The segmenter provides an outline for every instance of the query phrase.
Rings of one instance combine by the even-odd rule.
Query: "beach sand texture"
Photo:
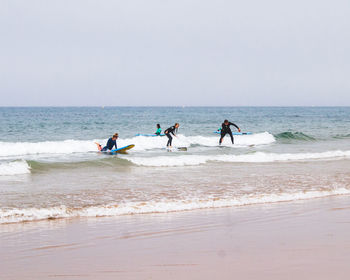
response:
[[[332,279],[349,279],[350,271],[350,196],[342,196],[300,201],[208,210],[201,210],[168,214],[154,214],[99,218],[50,220],[32,223],[9,224],[1,226],[0,263],[1,279],[167,279]]]

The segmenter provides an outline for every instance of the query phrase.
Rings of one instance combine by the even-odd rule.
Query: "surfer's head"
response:
[[[227,119],[225,121],[224,119],[224,124],[228,125],[227,124],[229,123]]]
[[[118,133],[115,133],[112,137],[113,140],[115,140],[119,137]]]
[[[155,125],[158,127],[156,128],[160,128],[160,124]]]
[[[175,123],[175,128],[178,128],[179,127],[179,123]]]

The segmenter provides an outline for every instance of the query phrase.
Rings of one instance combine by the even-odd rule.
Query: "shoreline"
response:
[[[10,209],[9,212],[15,212],[17,216],[21,217],[23,220],[4,222],[0,222],[0,226],[25,223],[43,222],[51,220],[59,220],[63,219],[74,220],[93,218],[116,218],[125,216],[142,215],[148,215],[167,214],[196,211],[207,211],[225,208],[244,207],[274,204],[285,203],[290,203],[302,201],[310,201],[325,198],[339,197],[346,196],[350,196],[350,191],[344,188],[330,191],[313,191],[288,194],[274,195],[271,199],[270,195],[266,195],[259,198],[251,197],[236,199],[213,199],[206,201],[202,201],[202,206],[198,205],[193,208],[189,207],[194,203],[199,203],[195,201],[183,202],[183,210],[179,205],[175,205],[173,209],[159,210],[155,209],[161,209],[164,202],[157,203],[151,207],[145,208],[149,210],[140,210],[140,205],[145,207],[146,202],[136,202],[127,207],[120,204],[110,205],[92,206],[84,208],[71,208],[64,206],[58,206],[47,208]],[[34,211],[36,216],[41,216],[37,213],[53,211],[54,213],[47,214],[40,218],[33,218],[31,213],[25,219],[26,211]],[[135,210],[128,212],[131,208]],[[97,208],[99,213],[95,212]],[[165,204],[169,207],[169,203]],[[125,211],[121,210],[125,207]],[[74,211],[77,215],[73,215]],[[88,213],[91,209],[91,214]]]
[[[178,279],[210,279],[217,277],[224,279],[235,277],[242,279],[348,279],[350,256],[350,215],[349,196],[339,196],[289,202],[168,213],[95,218],[81,218],[39,221],[26,223],[1,225],[0,239],[2,240],[0,247],[1,278],[6,279]]]

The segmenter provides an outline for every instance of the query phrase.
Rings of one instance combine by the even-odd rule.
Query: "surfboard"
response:
[[[125,154],[128,152],[126,151],[131,149],[136,145],[132,144],[130,145],[129,145],[116,149],[111,150],[110,153],[115,154],[119,153],[121,154]]]
[[[95,143],[97,146],[100,152],[108,154],[115,154],[119,153],[124,154],[128,153],[126,151],[133,148],[135,145],[133,144],[129,145],[116,149],[114,149],[110,151],[101,151],[102,147],[99,143],[95,142]]]
[[[165,134],[159,134],[161,135],[153,134],[137,134],[134,136],[141,136],[150,137],[165,136]]]
[[[254,133],[248,132],[232,132],[233,135],[251,135]],[[222,134],[221,133],[220,131],[214,131],[214,133],[218,134]]]

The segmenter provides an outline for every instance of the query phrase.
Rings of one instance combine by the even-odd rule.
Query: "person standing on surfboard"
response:
[[[167,147],[172,147],[172,139],[173,139],[171,135],[176,136],[175,131],[177,132],[179,125],[179,123],[175,123],[175,125],[169,128],[164,131],[165,134],[168,138]]]
[[[219,144],[220,146],[226,134],[229,134],[231,139],[232,144],[234,144],[234,140],[230,126],[232,125],[235,126],[238,130],[239,133],[241,131],[239,127],[235,124],[228,121],[229,120],[224,120],[224,122],[222,124],[221,132],[221,136],[219,142]]]
[[[157,131],[154,133],[159,136],[161,133],[161,129],[160,124],[157,124],[156,127],[157,127]]]
[[[118,137],[118,133],[116,133],[110,138],[109,138],[107,142],[105,147],[101,148],[103,147],[98,143],[96,143],[97,147],[98,147],[99,151],[104,152],[109,150],[109,151],[113,149],[114,145],[116,150],[117,149],[117,145],[116,141],[119,136]]]

